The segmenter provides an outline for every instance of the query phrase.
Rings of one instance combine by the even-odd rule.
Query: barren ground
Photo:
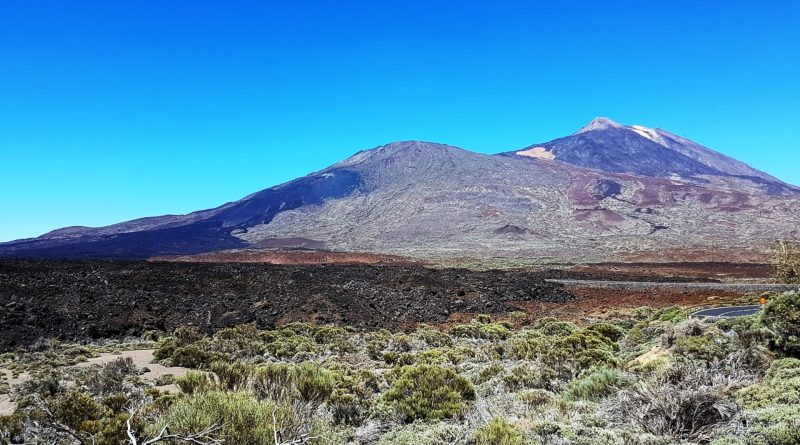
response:
[[[503,270],[478,271],[449,268],[430,268],[417,265],[284,265],[225,263],[80,261],[0,261],[0,351],[28,344],[43,336],[75,341],[136,336],[148,330],[170,331],[179,325],[194,324],[207,332],[242,323],[254,323],[262,328],[293,321],[348,325],[365,329],[410,327],[418,323],[445,324],[467,319],[479,313],[502,315],[521,310],[528,314],[515,316],[521,322],[544,316],[555,316],[581,322],[615,310],[641,306],[704,306],[733,303],[742,300],[747,291],[672,288],[616,289],[566,286],[544,281],[548,278],[569,278],[660,281],[714,281],[765,275],[765,265],[735,265],[719,263],[656,265],[649,263],[591,265],[551,271]]]

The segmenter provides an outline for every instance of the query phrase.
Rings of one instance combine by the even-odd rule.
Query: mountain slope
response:
[[[596,118],[573,135],[528,147],[520,151],[509,153],[513,155],[553,159],[574,165],[609,172],[629,173],[645,176],[678,179],[704,185],[713,177],[731,179],[730,187],[739,180],[741,187],[760,187],[768,194],[797,193],[796,189],[767,174],[734,159],[664,130],[647,128],[639,125],[627,126],[612,121],[606,118]]]
[[[100,228],[68,227],[34,239],[0,244],[0,256],[138,258],[172,254],[189,254],[250,247],[309,245],[336,250],[365,251],[432,257],[550,257],[566,259],[612,259],[637,251],[679,248],[729,247],[733,249],[761,246],[775,238],[797,237],[800,220],[800,190],[735,160],[662,130],[625,126],[600,117],[571,136],[497,155],[484,155],[441,144],[412,141],[394,143],[360,152],[326,169],[213,209],[188,214],[145,218]]]

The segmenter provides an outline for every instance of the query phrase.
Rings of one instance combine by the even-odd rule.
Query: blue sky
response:
[[[792,1],[574,1],[570,2],[302,1],[66,1],[6,0],[0,3],[0,241],[32,236],[66,225],[104,225],[141,216],[185,212],[214,206],[327,166],[357,151],[397,140],[415,139],[442,142],[485,153],[509,150],[569,134],[596,116],[670,130],[744,161],[794,184],[800,184],[798,131],[800,127],[800,2]]]

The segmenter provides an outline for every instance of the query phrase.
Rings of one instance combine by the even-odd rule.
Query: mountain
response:
[[[191,254],[236,249],[295,247],[396,254],[432,258],[477,258],[496,257],[595,260],[627,258],[639,252],[700,252],[721,260],[722,252],[759,251],[776,238],[800,238],[800,189],[731,158],[664,130],[627,126],[599,117],[570,136],[495,155],[480,154],[442,144],[415,141],[397,142],[363,151],[325,169],[212,209],[187,214],[144,218],[100,228],[68,227],[35,238],[0,244],[0,256],[16,257],[115,258],[147,258],[160,255]]]

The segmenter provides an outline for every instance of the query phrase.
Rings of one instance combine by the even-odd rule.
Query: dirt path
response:
[[[152,363],[154,350],[149,349],[147,350],[140,350],[124,351],[120,353],[102,353],[97,357],[91,358],[74,366],[76,368],[83,368],[95,365],[103,365],[113,361],[119,358],[130,358],[138,368],[145,368],[149,370],[139,376],[143,379],[153,383],[161,376],[171,374],[177,377],[184,376],[189,369],[181,367],[167,367],[156,363]],[[12,389],[16,386],[28,381],[30,377],[28,373],[22,373],[17,378],[12,378],[11,371],[0,369],[0,374]],[[12,414],[16,406],[9,394],[4,394],[0,396],[0,416]],[[177,386],[171,385],[156,386],[159,390],[173,392],[178,391]]]
[[[9,387],[12,388],[30,379],[29,373],[25,372],[21,373],[18,377],[14,377],[12,371],[3,369],[0,369],[0,381],[8,383]],[[13,401],[11,401],[11,394],[0,394],[0,416],[12,414],[16,406]]]

